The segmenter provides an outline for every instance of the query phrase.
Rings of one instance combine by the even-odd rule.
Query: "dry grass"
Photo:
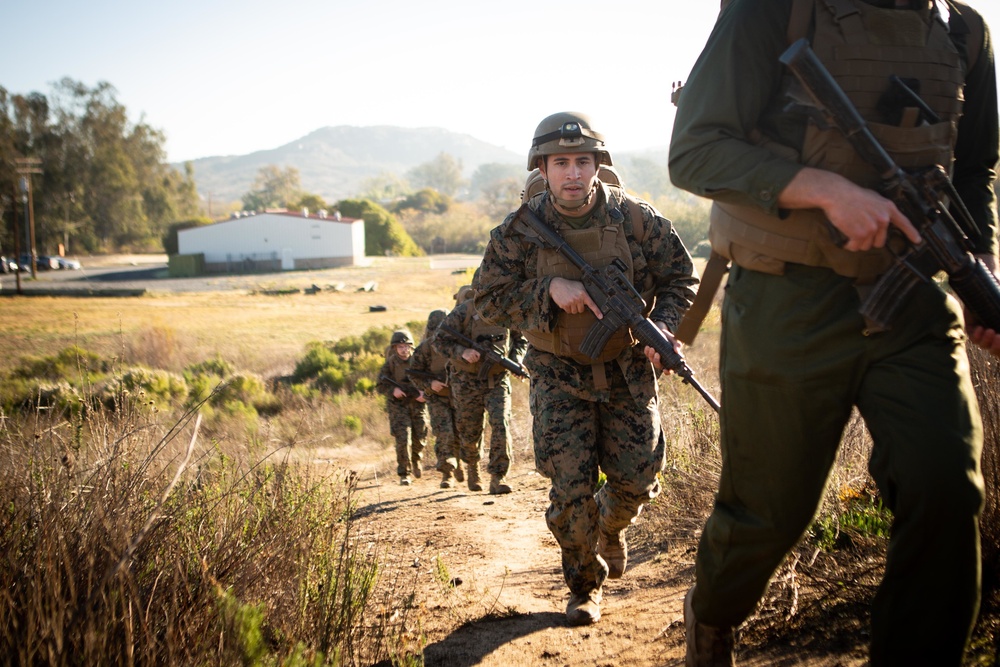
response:
[[[386,549],[378,534],[361,531],[351,517],[356,479],[291,460],[285,450],[266,452],[247,442],[199,439],[192,411],[176,422],[165,421],[142,400],[123,397],[119,411],[41,412],[0,420],[0,446],[6,463],[0,471],[0,638],[5,664],[200,664],[367,665],[397,654],[409,611],[398,581],[379,579]]]
[[[11,462],[0,475],[3,506],[13,508],[0,516],[1,589],[8,592],[0,614],[0,634],[8,644],[22,646],[19,662],[49,662],[69,645],[82,656],[99,656],[102,648],[128,646],[137,656],[179,656],[178,662],[240,662],[257,646],[294,664],[297,648],[281,641],[292,637],[328,651],[341,639],[317,634],[336,613],[349,613],[376,643],[340,648],[345,657],[393,653],[393,628],[364,610],[342,612],[331,597],[317,607],[318,581],[311,573],[358,567],[361,578],[383,555],[376,535],[348,537],[349,524],[321,520],[350,505],[350,480],[329,482],[311,464],[350,449],[380,452],[390,441],[382,405],[377,398],[340,395],[316,401],[279,389],[282,412],[251,429],[243,419],[217,420],[202,431],[208,439],[183,477],[186,493],[160,508],[156,504],[178,467],[192,426],[144,411],[81,421],[40,412],[25,419],[0,419],[0,445]],[[310,340],[336,340],[377,327],[422,323],[431,309],[450,307],[453,293],[469,277],[429,268],[427,259],[392,259],[364,268],[331,270],[319,285],[344,283],[344,290],[271,297],[241,289],[201,294],[160,294],[136,299],[4,298],[0,334],[13,352],[0,357],[0,372],[10,369],[23,354],[53,354],[73,344],[129,365],[139,363],[174,370],[220,355],[236,367],[268,378],[289,373]],[[867,606],[880,576],[884,539],[857,534],[846,548],[830,556],[805,540],[782,567],[742,640],[751,644],[787,639],[837,642],[848,636],[862,645]],[[691,388],[670,377],[661,383],[661,404],[669,447],[664,492],[629,537],[635,551],[678,552],[690,562],[718,483],[718,419]],[[973,350],[971,356],[984,418],[986,445],[983,464],[988,494],[983,526],[987,597],[977,637],[977,657],[996,651],[1000,557],[1000,463],[1000,385],[994,360]],[[871,489],[866,469],[871,440],[857,417],[848,427],[822,513],[836,511],[840,489]],[[701,384],[718,397],[718,309],[712,309],[696,344],[684,351]],[[514,383],[512,436],[519,460],[532,458],[527,383]],[[145,540],[130,549],[147,519],[158,516]],[[109,577],[107,573],[130,550],[129,564]],[[376,292],[356,292],[357,285],[379,282]],[[67,622],[90,615],[94,623],[78,627]],[[395,607],[391,618],[405,623],[406,609]],[[88,635],[86,628],[108,627],[107,636]],[[382,592],[404,584],[395,580],[382,583]],[[375,304],[388,306],[386,312],[368,312]],[[682,568],[676,576],[691,578],[694,571]],[[96,663],[128,661],[119,656]],[[274,617],[289,625],[264,623]]]
[[[468,282],[468,276],[445,269],[431,269],[429,258],[374,258],[372,265],[303,273],[293,272],[238,280],[231,289],[193,293],[172,293],[154,290],[147,296],[130,298],[4,297],[1,302],[4,316],[0,320],[0,338],[7,353],[0,356],[0,371],[8,370],[20,355],[51,355],[72,344],[131,365],[140,363],[177,372],[185,365],[219,355],[241,369],[267,376],[285,374],[310,340],[334,340],[380,326],[399,327],[411,321],[425,322],[430,310],[453,307],[456,288]],[[316,294],[265,295],[262,291],[309,287],[312,283],[324,289]],[[372,282],[377,285],[374,291],[357,291]],[[371,306],[386,306],[385,312],[370,312]]]

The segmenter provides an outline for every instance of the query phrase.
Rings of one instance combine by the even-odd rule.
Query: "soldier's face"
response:
[[[569,153],[551,155],[545,160],[540,161],[539,168],[548,182],[549,188],[557,198],[569,201],[584,201],[596,185],[598,166],[595,154],[587,153]]]
[[[404,360],[409,359],[413,352],[413,348],[410,344],[404,343],[399,343],[394,346],[397,355]]]

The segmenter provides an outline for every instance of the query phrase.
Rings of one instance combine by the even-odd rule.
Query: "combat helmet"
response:
[[[425,338],[430,337],[447,316],[447,311],[440,309],[430,311],[426,325]]]
[[[408,344],[413,345],[414,341],[412,336],[408,330],[404,329],[393,331],[390,342],[390,345],[403,344]]]
[[[539,158],[549,155],[567,153],[598,153],[598,164],[613,166],[613,162],[610,154],[605,147],[605,141],[603,135],[593,130],[589,116],[578,112],[560,112],[551,115],[541,121],[535,131],[528,157],[527,166],[528,171],[535,169]]]

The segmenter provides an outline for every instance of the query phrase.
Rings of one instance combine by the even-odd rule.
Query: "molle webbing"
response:
[[[581,313],[573,314],[560,310],[555,324],[549,333],[527,330],[522,333],[533,347],[585,364],[602,363],[616,358],[626,348],[634,344],[631,334],[625,326],[610,337],[601,354],[595,360],[580,353],[580,347],[587,333],[597,321],[590,310]],[[632,262],[627,240],[622,225],[612,224],[599,227],[591,227],[578,230],[558,230],[563,239],[594,268],[601,269],[618,258],[627,264],[626,279],[632,280]],[[581,272],[559,252],[549,249],[539,250],[537,272],[539,277],[550,276],[578,280],[582,277]]]

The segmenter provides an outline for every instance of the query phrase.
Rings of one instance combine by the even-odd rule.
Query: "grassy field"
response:
[[[453,295],[470,277],[453,269],[432,269],[429,258],[375,258],[370,266],[245,277],[241,282],[251,286],[216,291],[175,293],[158,290],[154,280],[146,297],[100,298],[11,296],[0,299],[0,350],[0,370],[7,370],[25,355],[48,355],[74,344],[104,356],[114,356],[129,364],[142,363],[173,371],[218,354],[243,369],[267,376],[280,375],[302,354],[305,344],[314,340],[334,340],[380,326],[401,326],[413,321],[424,322],[430,310],[454,306]],[[313,283],[323,289],[317,293],[273,294],[284,290],[309,288]],[[371,312],[372,306],[385,306],[385,311]],[[374,283],[372,292],[362,289]]]

